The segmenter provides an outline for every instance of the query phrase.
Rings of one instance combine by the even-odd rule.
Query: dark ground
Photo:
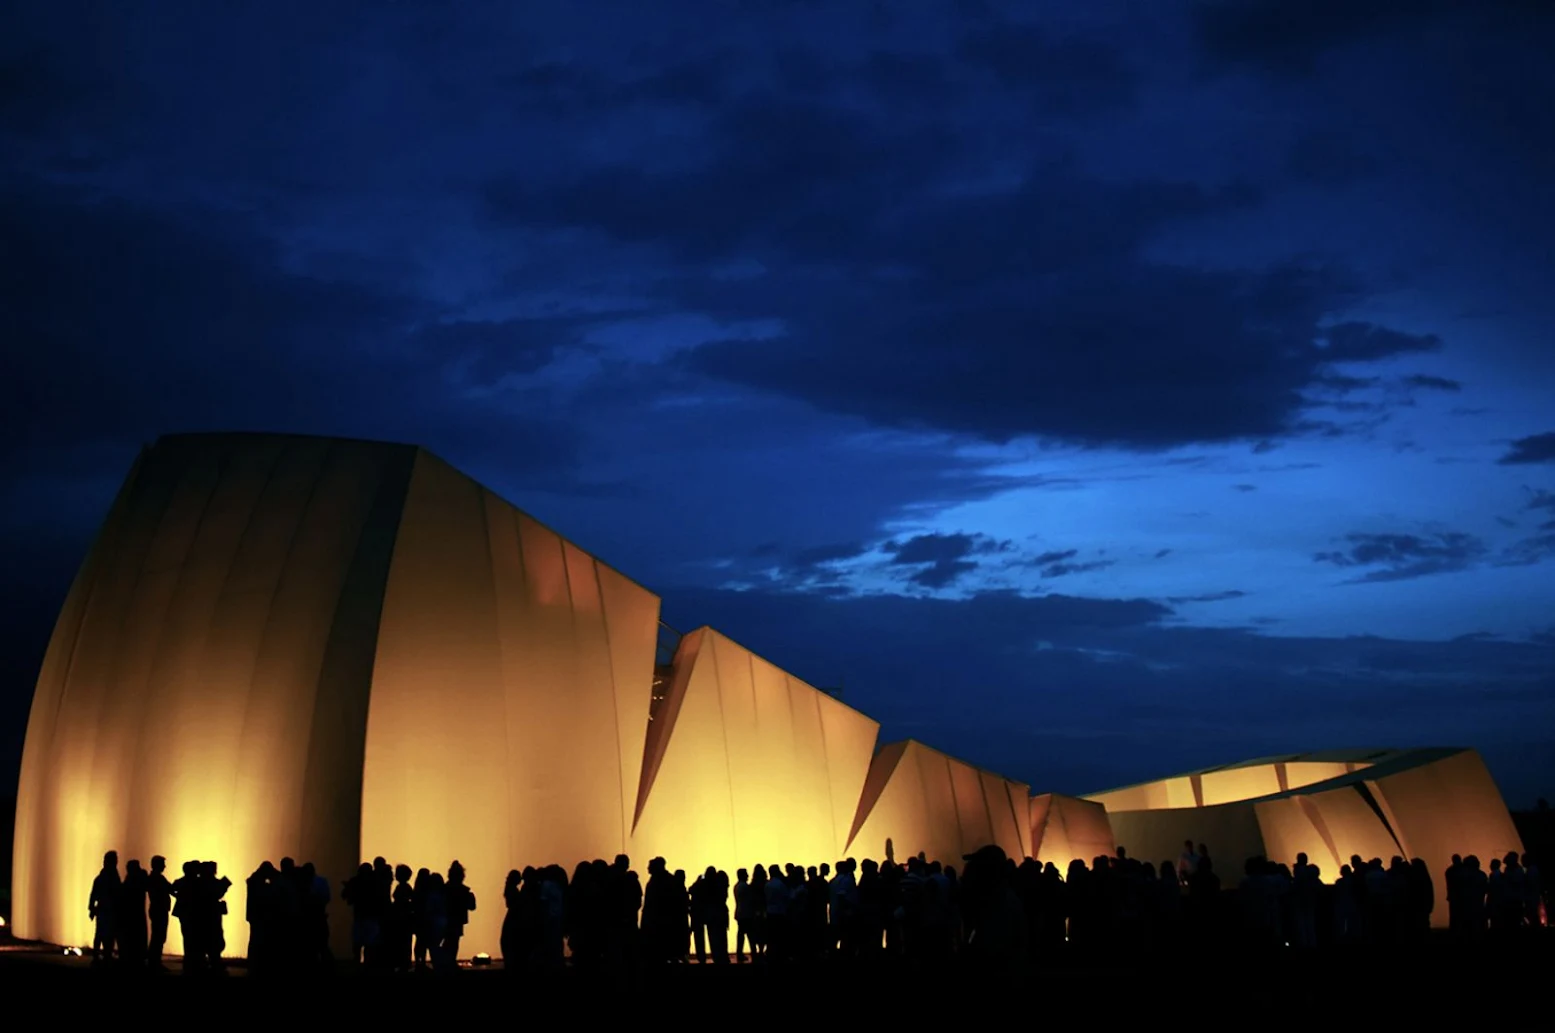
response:
[[[1516,949],[1461,949],[1443,935],[1410,952],[1342,950],[1268,953],[1139,950],[1110,957],[1068,958],[997,974],[954,966],[928,970],[899,965],[872,969],[825,964],[777,969],[749,965],[668,967],[649,977],[567,969],[549,977],[516,977],[497,966],[445,976],[374,977],[344,965],[328,976],[288,981],[250,977],[238,964],[225,977],[95,971],[86,959],[66,958],[56,949],[0,945],[0,1004],[10,1016],[68,1005],[115,1010],[126,1016],[206,1012],[222,1025],[263,1023],[281,1026],[329,1021],[401,1023],[425,1019],[443,1026],[466,1018],[522,1024],[535,1019],[570,1026],[607,1015],[659,1016],[688,1033],[686,1026],[741,1027],[750,1023],[889,1023],[909,1026],[957,1015],[956,1025],[1110,1027],[1119,1022],[1169,1023],[1211,1033],[1227,1028],[1284,1029],[1307,1021],[1398,1024],[1494,1026],[1504,1020],[1545,1027],[1551,1010],[1548,978],[1555,973],[1555,936],[1542,934]]]

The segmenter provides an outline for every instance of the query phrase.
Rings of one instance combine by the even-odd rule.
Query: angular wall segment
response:
[[[845,856],[847,826],[864,783],[879,724],[778,668],[707,627],[685,635],[676,654],[674,676],[649,741],[647,789],[631,845],[634,862],[641,867],[655,855],[693,876],[710,863],[730,873],[753,864],[831,864]]]
[[[469,950],[497,954],[503,911],[499,887],[510,868],[615,856],[627,847],[641,770],[658,620],[659,600],[434,457],[418,454],[384,598],[367,728],[362,797],[361,854],[444,871],[455,858],[465,867],[479,904],[465,935]]]
[[[1008,855],[1019,859],[1029,854],[1030,834],[1027,786],[981,770],[913,740],[885,746],[876,757],[868,782],[872,790],[879,784],[878,795],[866,813],[859,813],[848,851],[858,857],[884,858],[888,839],[892,854],[899,862],[917,854],[959,865],[963,856],[981,846],[996,842]]]
[[[1044,863],[1051,862],[1065,875],[1070,862],[1079,859],[1089,867],[1096,857],[1112,855],[1115,849],[1112,828],[1105,809],[1100,803],[1058,794],[1040,794],[1030,798],[1031,856]]]

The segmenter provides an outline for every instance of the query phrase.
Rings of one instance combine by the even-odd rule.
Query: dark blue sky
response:
[[[1081,792],[1269,752],[1361,745],[1463,744],[1481,747],[1514,806],[1555,788],[1555,7],[1542,0],[1281,0],[1235,4],[712,0],[451,3],[17,0],[0,13],[0,321],[4,342],[1,540],[5,778],[13,780],[31,685],[57,602],[138,445],[162,432],[226,428],[347,434],[421,442],[664,596],[672,624],[712,624],[814,683],[837,684],[894,737],[912,735],[1046,789]]]

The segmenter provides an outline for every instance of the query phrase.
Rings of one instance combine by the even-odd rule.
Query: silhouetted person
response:
[[[550,865],[540,872],[537,905],[537,961],[542,968],[553,971],[562,968],[565,962],[564,939],[564,911],[567,880],[565,870],[559,865]]]
[[[1299,947],[1312,948],[1317,946],[1317,920],[1318,899],[1321,893],[1321,873],[1318,867],[1309,863],[1308,854],[1298,853],[1292,876],[1290,903],[1291,917],[1289,942]]]
[[[1463,864],[1465,870],[1460,877],[1459,894],[1464,908],[1463,927],[1465,936],[1478,940],[1485,932],[1486,912],[1489,882],[1486,872],[1482,870],[1479,858],[1472,854],[1464,857]]]
[[[792,893],[778,865],[769,865],[765,887],[765,933],[766,951],[771,961],[786,961],[791,951],[791,924],[789,911]]]
[[[501,954],[507,971],[515,974],[526,954],[523,945],[523,920],[522,873],[516,869],[509,872],[504,884],[503,897],[506,909],[499,940]]]
[[[95,922],[92,949],[92,961],[96,964],[111,960],[114,956],[116,943],[115,913],[120,895],[121,881],[118,870],[118,854],[114,851],[109,851],[104,856],[101,870],[94,879],[89,897],[89,918]]]
[[[381,921],[379,879],[372,864],[363,862],[354,876],[342,884],[341,898],[350,908],[352,915],[353,961],[364,964],[372,963],[379,940]]]
[[[426,939],[433,970],[440,973],[447,972],[456,967],[457,958],[450,960],[447,944],[447,935],[449,924],[446,906],[446,886],[440,873],[430,872],[417,898],[421,905],[422,934]]]
[[[149,880],[139,861],[132,859],[127,864],[115,912],[115,923],[120,962],[138,968],[145,966],[148,941],[147,930],[147,904]]]
[[[706,961],[709,952],[714,963],[725,964],[729,963],[728,938],[729,909],[728,904],[729,887],[726,875],[709,865],[692,887],[691,908],[698,962]]]
[[[639,915],[643,901],[643,888],[638,874],[631,869],[629,856],[623,854],[616,857],[611,868],[610,895],[611,956],[613,961],[635,961],[639,950]]]
[[[966,920],[971,929],[968,939],[968,950],[978,964],[1002,967],[1020,963],[1027,956],[1026,919],[1013,884],[1015,868],[998,845],[988,845],[964,857],[966,865],[962,888]]]
[[[652,962],[665,963],[671,960],[670,945],[671,939],[672,891],[671,884],[673,880],[663,857],[655,857],[650,860],[648,867],[649,876],[644,891],[641,926],[646,955]]]
[[[333,964],[333,954],[329,945],[328,907],[331,897],[329,880],[319,873],[312,862],[305,862],[299,869],[299,885],[303,887],[304,896],[301,914],[306,960],[311,964],[327,969]]]
[[[400,864],[394,870],[395,883],[390,897],[389,948],[392,953],[390,964],[395,971],[408,971],[412,966],[413,960],[412,955],[416,913],[411,870],[408,865]]]
[[[445,895],[446,923],[445,944],[451,964],[457,964],[460,944],[470,913],[476,909],[477,903],[474,894],[465,883],[465,869],[456,859],[449,868]]]
[[[1462,936],[1463,912],[1459,898],[1459,889],[1465,869],[1460,855],[1452,854],[1449,866],[1444,873],[1444,880],[1448,909],[1449,930],[1456,936]]]
[[[166,877],[166,858],[160,855],[152,856],[147,892],[150,934],[147,952],[147,960],[150,967],[159,970],[164,968],[162,960],[166,942],[170,912],[172,907],[172,885]]]
[[[689,948],[689,939],[691,932],[690,898],[685,870],[677,869],[673,872],[676,895],[675,926],[678,931],[675,937],[676,959],[683,964],[688,960]]]
[[[218,875],[218,867],[216,861],[206,861],[203,865],[202,888],[206,897],[205,902],[207,930],[205,934],[205,943],[208,953],[207,960],[211,967],[219,971],[225,969],[224,953],[226,945],[224,933],[224,918],[228,911],[225,895],[231,884],[230,878]]]
[[[268,972],[277,955],[276,930],[277,896],[276,883],[278,872],[270,861],[266,860],[246,880],[246,920],[250,928],[248,955],[250,970],[257,974]]]
[[[183,946],[183,969],[187,974],[204,969],[208,951],[208,927],[201,875],[201,865],[195,861],[186,861],[182,866],[182,876],[171,884],[171,891],[176,899],[172,914],[179,922]]]
[[[735,960],[740,963],[746,962],[745,949],[748,941],[753,955],[755,951],[755,944],[752,938],[753,931],[751,889],[748,870],[740,867],[736,874],[736,881],[732,889],[734,900],[734,918],[736,931],[735,946]]]
[[[431,933],[425,906],[430,889],[430,878],[432,873],[426,868],[419,868],[412,885],[412,895],[414,911],[414,968],[419,971],[426,968],[431,950],[436,942]]]

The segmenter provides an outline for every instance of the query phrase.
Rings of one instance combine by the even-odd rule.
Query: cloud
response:
[[[1043,567],[1040,573],[1042,578],[1049,579],[1097,571],[1113,566],[1116,560],[1096,560],[1076,563],[1072,562],[1056,563]]]
[[[1078,554],[1078,550],[1074,549],[1057,551],[1047,551],[1036,556],[1030,562],[1036,565],[1045,565],[1064,561],[1072,558]]]
[[[1447,378],[1429,375],[1418,374],[1409,376],[1404,379],[1405,385],[1413,388],[1455,392],[1461,391],[1463,384],[1459,381]]]
[[[965,533],[934,533],[915,536],[903,542],[887,542],[882,549],[892,555],[891,564],[922,567],[908,578],[911,583],[934,589],[945,588],[977,569],[978,563],[967,558],[972,555],[1009,551],[1013,543]]]
[[[807,566],[811,566],[843,561],[856,558],[865,554],[868,550],[862,541],[824,545],[801,550],[795,554],[794,558],[797,563]]]
[[[966,574],[977,569],[977,564],[969,561],[953,560],[939,560],[910,576],[909,582],[933,589],[941,589],[949,586]]]
[[[1190,596],[1170,597],[1167,601],[1173,605],[1227,601],[1246,597],[1249,593],[1239,590],[1226,590],[1222,591]]]
[[[1500,458],[1499,462],[1504,465],[1547,463],[1555,462],[1555,432],[1548,432],[1524,437],[1513,442],[1508,452]]]
[[[1490,553],[1486,544],[1477,537],[1461,532],[1446,532],[1433,535],[1355,533],[1344,537],[1349,546],[1346,550],[1321,552],[1314,556],[1315,561],[1346,568],[1361,567],[1379,567],[1353,579],[1348,583],[1365,583],[1403,580],[1464,570],[1476,565]]]
[[[1555,557],[1555,533],[1543,533],[1516,541],[1506,548],[1497,562],[1505,566],[1525,566],[1537,564]],[[1543,530],[1555,532],[1555,521],[1543,525]]]
[[[409,440],[469,457],[501,452],[538,479],[573,481],[576,436],[565,424],[463,393],[462,377],[474,369],[483,381],[535,368],[567,340],[546,324],[437,324],[438,311],[407,295],[289,273],[273,247],[240,217],[211,212],[170,215],[120,200],[91,198],[65,190],[15,184],[0,192],[0,232],[11,244],[0,257],[0,302],[8,311],[13,365],[0,394],[15,430],[0,447],[18,449],[45,444],[54,449],[105,442],[131,448],[162,433],[219,429],[278,430]]]
[[[1032,436],[1095,446],[1157,449],[1195,442],[1267,442],[1305,431],[1306,389],[1346,367],[1440,348],[1440,339],[1356,321],[1329,323],[1363,291],[1359,276],[1329,263],[1296,262],[1241,269],[1178,265],[1143,257],[1150,243],[1178,225],[1250,212],[1264,197],[1245,183],[1097,180],[1066,155],[1013,149],[998,180],[984,184],[974,126],[917,109],[885,112],[823,96],[794,97],[747,90],[713,113],[671,167],[628,161],[604,163],[561,178],[500,176],[486,185],[487,210],[505,226],[592,234],[658,262],[657,299],[666,306],[727,322],[762,320],[782,329],[770,340],[709,340],[679,353],[673,361],[686,373],[794,398],[823,410],[890,428],[947,432],[999,443]],[[754,273],[738,281],[708,273],[734,263],[747,263]]]
[[[1407,354],[1430,352],[1440,349],[1443,341],[1434,334],[1417,335],[1401,332],[1366,322],[1348,321],[1328,327],[1321,343],[1323,352],[1330,362],[1340,363],[1377,361]]]

